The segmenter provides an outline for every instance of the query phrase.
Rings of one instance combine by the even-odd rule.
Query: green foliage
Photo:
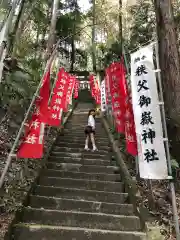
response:
[[[111,64],[111,63],[115,61],[119,61],[120,59],[121,53],[122,55],[121,50],[121,44],[118,42],[114,42],[111,46],[111,47],[106,49],[105,51],[104,49],[104,59],[103,57],[104,65],[107,66]]]
[[[15,71],[11,73],[6,73],[4,79],[1,84],[0,87],[1,96],[0,97],[1,106],[8,108],[11,108],[12,105],[16,105],[20,107],[23,107],[29,100],[32,96],[35,90],[35,84],[32,80],[32,76],[31,76],[28,74],[21,71]]]
[[[137,1],[135,5],[133,5],[126,10],[128,15],[127,20],[127,24],[123,23],[123,44],[126,48],[126,52],[135,48],[140,45],[142,45],[153,39],[155,32],[155,14],[153,6],[151,2],[147,0],[143,0]],[[102,65],[107,66],[114,61],[118,61],[122,54],[121,49],[121,43],[117,40],[118,36],[118,31],[116,31],[116,35],[109,35],[107,32],[107,38],[105,44],[100,44],[96,47],[100,50],[101,54],[97,54],[98,56],[98,62],[102,62]],[[112,17],[117,15],[116,9],[110,15],[106,16],[106,20],[108,17],[110,22],[114,18]],[[124,34],[126,30],[129,34]],[[123,11],[124,16],[127,14]],[[112,31],[108,28],[108,32]],[[96,53],[99,53],[98,49]],[[107,23],[105,27],[109,24]]]
[[[139,1],[137,5],[131,7],[129,11],[130,14],[133,18],[133,22],[130,28],[130,32],[131,32],[130,36],[129,45],[129,50],[131,50],[139,45],[143,44],[151,40],[152,40],[153,37],[155,32],[155,14],[153,6],[151,2],[147,0],[142,0],[144,1]]]

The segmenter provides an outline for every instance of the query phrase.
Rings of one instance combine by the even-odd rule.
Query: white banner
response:
[[[106,111],[106,96],[105,85],[105,81],[104,79],[101,83],[101,111],[104,112]]]
[[[167,179],[168,177],[167,163],[164,145],[161,118],[157,88],[156,77],[154,70],[153,55],[153,45],[149,45],[143,48],[142,48],[131,55],[131,78],[132,100],[136,130],[138,146],[138,150],[139,166],[140,177],[146,179]]]

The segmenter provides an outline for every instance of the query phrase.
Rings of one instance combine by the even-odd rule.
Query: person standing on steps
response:
[[[95,143],[95,136],[94,138],[95,132],[95,114],[96,114],[94,109],[90,109],[92,110],[89,110],[88,117],[88,124],[85,128],[86,139],[85,142],[85,147],[84,149],[88,151],[90,150],[88,146],[89,142],[89,138],[91,140],[93,148],[93,151],[97,151],[98,150]]]

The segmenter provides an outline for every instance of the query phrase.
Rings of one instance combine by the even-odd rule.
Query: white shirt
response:
[[[91,126],[94,130],[95,128],[95,120],[93,116],[91,114],[88,118],[88,126]]]

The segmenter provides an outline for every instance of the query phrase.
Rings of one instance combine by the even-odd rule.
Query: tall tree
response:
[[[122,0],[119,0],[119,38],[120,50],[120,54],[122,54],[122,48],[123,40],[123,36],[122,21]]]
[[[78,19],[79,13],[80,13],[79,11],[79,7],[77,1],[78,0],[69,0],[71,1],[67,1],[68,6],[71,12],[71,16],[70,14],[72,21],[72,33],[70,37],[71,51],[71,60],[70,71],[73,71],[74,70],[74,66],[76,59],[75,60],[76,52],[76,46],[75,42],[76,38],[76,27]]]
[[[12,7],[6,22],[5,25],[6,23],[4,30],[5,28],[5,30],[3,34],[4,35],[3,37],[5,41],[9,40],[8,37],[8,35],[11,30],[12,24],[14,13],[16,9],[17,5],[19,1],[20,0],[14,0],[12,3]],[[3,50],[4,46],[4,43],[0,43],[0,60],[2,57]]]
[[[160,65],[162,77],[164,88],[165,104],[166,102],[168,116],[174,121],[180,123],[180,64],[179,51],[177,43],[177,38],[174,19],[173,13],[172,4],[170,0],[154,0],[154,4],[156,13],[157,29],[158,42],[159,48],[159,53]]]
[[[59,0],[54,0],[53,2],[52,15],[50,27],[49,38],[48,40],[46,53],[45,57],[46,61],[49,57],[51,53],[53,46],[55,42],[56,32],[56,26],[58,14],[59,2]]]
[[[15,22],[14,28],[11,35],[9,50],[12,51],[14,46],[16,34],[20,21],[22,17],[23,11],[25,6],[26,0],[22,0],[20,3],[19,7],[19,11]],[[13,55],[15,55],[15,48],[14,50],[13,54],[14,53]]]
[[[93,0],[93,7],[92,22],[92,60],[93,66],[93,70],[96,74],[96,44],[95,40],[96,32],[95,33],[96,29],[95,25],[96,23],[96,2],[97,1]]]

